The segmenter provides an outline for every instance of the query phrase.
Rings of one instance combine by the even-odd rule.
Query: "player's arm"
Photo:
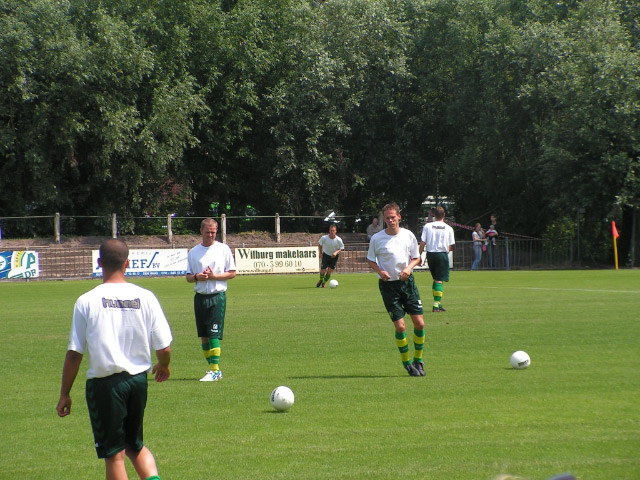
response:
[[[370,267],[371,268],[378,274],[383,281],[387,281],[391,278],[389,274],[385,270],[381,269],[377,263],[367,259],[367,261]]]
[[[162,382],[166,380],[170,377],[170,367],[169,367],[171,356],[171,347],[169,346],[163,349],[156,350],[156,355],[158,362],[153,366],[152,372],[155,376],[155,380],[158,382]]]
[[[186,276],[186,281],[189,283],[194,283],[198,280],[197,279],[195,274],[187,273]]]
[[[400,280],[404,281],[408,279],[412,272],[413,268],[421,263],[421,259],[422,258],[418,257],[417,258],[413,258],[409,263],[402,271],[399,277]]]
[[[81,362],[84,356],[78,352],[72,350],[68,350],[65,359],[63,367],[62,381],[59,401],[56,408],[58,414],[61,418],[70,414],[72,400],[71,402],[70,392],[78,373]]]
[[[230,270],[217,274],[210,270],[212,269],[208,269],[204,272],[207,276],[207,279],[223,281],[229,280],[235,278],[236,274],[236,270]]]

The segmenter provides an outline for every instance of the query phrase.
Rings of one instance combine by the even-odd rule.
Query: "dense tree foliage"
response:
[[[415,230],[423,201],[429,196],[449,198],[458,221],[466,224],[498,212],[503,230],[530,235],[567,236],[579,227],[584,234],[587,254],[595,258],[609,241],[608,221],[615,219],[622,234],[622,259],[626,258],[640,201],[640,6],[632,1],[470,0],[170,0],[158,1],[0,0],[0,216],[63,213],[67,215],[164,215],[170,212],[199,216],[212,214],[211,204],[220,206],[217,213],[313,215],[332,209],[348,215],[371,214],[389,199],[399,202]]]

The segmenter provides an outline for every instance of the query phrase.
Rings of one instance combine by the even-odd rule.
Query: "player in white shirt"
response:
[[[197,334],[201,340],[202,348],[208,367],[204,377],[199,381],[207,382],[216,381],[222,378],[222,372],[219,367],[219,363],[221,350],[220,343],[223,338],[223,333],[226,310],[226,299],[227,281],[235,277],[236,273],[236,267],[234,258],[230,248],[226,244],[215,241],[218,227],[217,222],[211,218],[205,218],[201,223],[202,242],[189,251],[186,279],[188,283],[195,283],[194,310],[197,330]]]
[[[367,256],[367,260],[371,268],[379,275],[379,287],[385,307],[394,325],[396,344],[401,355],[402,363],[410,376],[424,376],[423,352],[425,337],[422,302],[412,274],[412,269],[420,263],[420,257],[417,239],[411,231],[400,227],[401,216],[399,206],[392,202],[383,208],[384,217],[387,228],[373,235],[370,242]],[[414,348],[413,362],[410,356],[404,319],[406,312],[410,315],[414,328],[413,336]]]
[[[58,416],[64,417],[70,414],[72,403],[70,393],[84,355],[89,354],[86,389],[86,398],[98,457],[105,459],[106,479],[128,478],[124,461],[125,453],[142,479],[159,479],[155,459],[143,442],[143,420],[147,397],[147,373],[150,369],[159,383],[169,379],[172,335],[169,325],[154,293],[125,281],[125,271],[129,263],[127,246],[119,239],[109,239],[101,245],[99,263],[103,271],[103,283],[78,298],[74,310],[68,349],[64,364],[60,397],[57,407]],[[152,368],[151,350],[155,350],[158,361]]]
[[[452,228],[444,222],[445,214],[445,209],[440,205],[436,210],[435,217],[435,221],[426,223],[423,228],[421,238],[420,247],[420,255],[426,247],[426,258],[433,281],[432,286],[432,292],[434,300],[432,312],[443,312],[447,310],[442,306],[443,286],[443,282],[448,282],[450,270],[449,265],[449,252],[453,250],[453,246],[455,243],[454,233]]]
[[[340,253],[344,250],[344,244],[341,238],[337,234],[337,226],[333,223],[329,229],[329,234],[321,237],[318,243],[321,257],[321,265],[320,278],[315,287],[320,287],[324,288],[332,273],[336,268]]]

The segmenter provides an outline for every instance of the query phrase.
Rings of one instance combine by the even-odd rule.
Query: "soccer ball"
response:
[[[510,362],[511,366],[515,369],[525,369],[530,366],[531,361],[529,356],[526,352],[522,351],[517,351],[512,354],[510,358]]]
[[[337,280],[335,279],[333,279],[329,281],[329,287],[332,288],[337,288],[339,284]]]
[[[294,394],[290,388],[286,386],[277,386],[271,393],[270,398],[270,402],[273,408],[279,411],[286,411],[293,405],[294,401]]]

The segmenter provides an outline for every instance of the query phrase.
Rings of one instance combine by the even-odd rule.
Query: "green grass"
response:
[[[618,271],[484,272],[453,272],[444,297],[446,314],[425,313],[427,336],[425,354],[427,377],[409,378],[400,364],[391,323],[384,310],[374,274],[338,274],[339,289],[315,289],[316,276],[245,276],[231,280],[221,362],[225,379],[212,385],[198,382],[205,366],[193,320],[191,287],[182,279],[143,279],[134,281],[158,294],[174,332],[172,378],[163,384],[150,383],[144,440],[156,457],[163,479],[391,479],[404,478],[490,480],[504,473],[540,480],[569,470],[581,480],[640,479],[640,398],[639,351],[640,271]],[[85,362],[72,392],[72,415],[60,420],[55,412],[74,299],[99,281],[0,283],[0,336],[2,344],[0,479],[83,479],[104,477],[104,463],[96,458],[84,397]],[[276,413],[269,407],[268,393],[280,383],[292,387],[297,401],[288,413]],[[532,366],[517,372],[509,367],[509,355],[520,348],[531,354]],[[431,305],[430,279],[422,272],[416,275],[425,306]]]

